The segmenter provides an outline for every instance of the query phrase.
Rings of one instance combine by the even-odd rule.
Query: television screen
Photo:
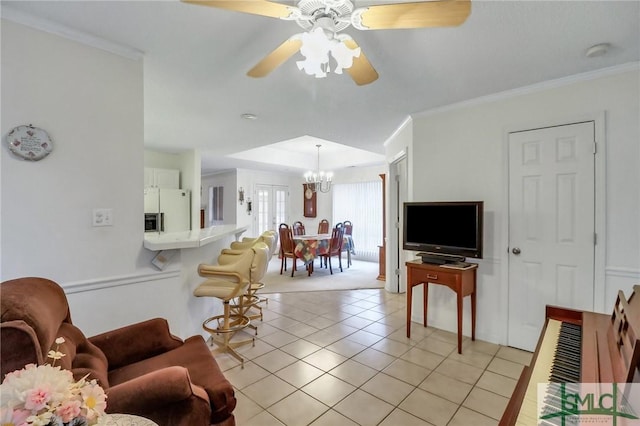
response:
[[[410,202],[404,204],[404,215],[403,248],[407,250],[421,251],[439,254],[478,258],[482,258],[483,212],[483,201],[458,201],[456,202]]]

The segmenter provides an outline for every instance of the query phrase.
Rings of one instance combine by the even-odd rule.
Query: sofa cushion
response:
[[[204,388],[207,392],[212,405],[217,411],[212,413],[212,422],[216,423],[225,419],[231,414],[236,405],[236,401],[232,387],[219,368],[204,340],[201,336],[194,336],[185,340],[182,346],[171,351],[110,371],[108,377],[111,386],[115,386],[121,383],[162,368],[173,366],[183,366],[187,369],[193,383]]]

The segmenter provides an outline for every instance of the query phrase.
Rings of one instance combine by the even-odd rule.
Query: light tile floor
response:
[[[530,362],[531,353],[476,340],[464,339],[462,354],[457,354],[457,334],[412,323],[411,339],[406,339],[406,295],[388,293],[382,289],[269,294],[269,305],[265,305],[263,322],[253,321],[259,328],[254,346],[248,345],[239,348],[246,361],[243,369],[239,362],[228,354],[217,354],[216,359],[236,391],[237,406],[234,412],[238,426],[303,425],[323,426],[352,425],[410,426],[427,425],[442,426],[497,425],[523,367]]]

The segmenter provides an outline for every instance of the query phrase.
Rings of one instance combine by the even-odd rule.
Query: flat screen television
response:
[[[448,201],[446,202],[408,202],[404,204],[403,249],[424,252],[419,254],[425,262],[442,263],[453,261],[463,261],[465,257],[474,258],[482,258],[483,242],[483,201]]]

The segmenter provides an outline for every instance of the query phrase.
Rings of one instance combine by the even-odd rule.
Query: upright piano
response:
[[[545,324],[539,339],[530,365],[524,368],[499,424],[501,426],[519,425],[526,426],[538,426],[541,413],[538,406],[538,383],[619,383],[640,382],[639,364],[640,360],[640,285],[636,285],[632,294],[627,301],[623,292],[619,290],[612,315],[568,309],[555,306],[547,306]]]

